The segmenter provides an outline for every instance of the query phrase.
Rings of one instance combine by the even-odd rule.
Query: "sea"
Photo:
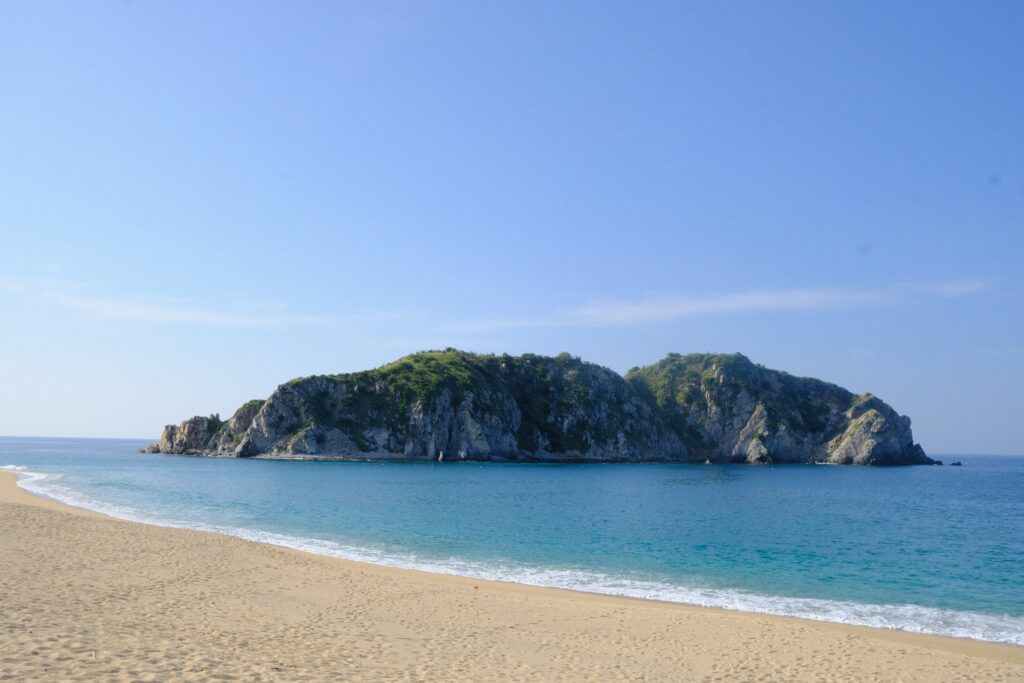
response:
[[[363,562],[518,583],[1024,645],[1024,456],[945,455],[946,466],[885,468],[809,465],[395,463],[282,461],[139,454],[142,440],[0,437],[0,468],[16,471],[22,488],[48,498],[130,520],[207,531]]]

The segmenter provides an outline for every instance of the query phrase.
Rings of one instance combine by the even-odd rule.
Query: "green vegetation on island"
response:
[[[280,386],[267,400],[248,401],[225,423],[216,416],[193,418],[179,425],[170,425],[149,451],[206,455],[431,460],[589,461],[808,462],[875,464],[923,464],[932,462],[912,440],[910,421],[870,394],[858,396],[833,384],[764,368],[740,354],[669,354],[656,364],[633,368],[624,376],[566,353],[557,356],[477,354],[450,349],[413,354],[369,371],[297,378]]]

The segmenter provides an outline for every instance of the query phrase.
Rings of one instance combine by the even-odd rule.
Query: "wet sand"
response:
[[[0,472],[0,680],[450,680],[939,681],[1024,681],[1024,648],[942,637],[587,594],[382,567],[314,555],[220,535],[121,521],[33,496],[16,487],[14,473]]]

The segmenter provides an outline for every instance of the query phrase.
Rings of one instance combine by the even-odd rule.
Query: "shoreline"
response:
[[[1004,617],[1016,624],[1006,623],[1003,616],[900,604],[876,604],[834,599],[777,596],[739,591],[689,589],[655,581],[621,583],[597,573],[579,572],[577,576],[567,577],[560,571],[540,572],[506,568],[498,571],[484,563],[429,561],[399,553],[374,553],[361,548],[319,539],[264,531],[248,527],[169,520],[141,511],[112,506],[80,496],[69,490],[58,492],[36,482],[49,476],[23,468],[12,467],[8,470],[19,473],[18,486],[30,493],[74,508],[91,510],[122,520],[160,527],[201,531],[362,564],[517,585],[598,595],[759,615],[785,617],[820,622],[1024,647],[1024,617]]]
[[[333,605],[337,628],[358,624],[377,633],[361,644],[345,641],[356,651],[372,643],[392,652],[392,659],[361,670],[356,659],[341,673],[351,677],[473,678],[503,676],[550,678],[652,678],[771,675],[776,678],[877,677],[910,680],[1024,680],[1024,649],[1013,645],[591,593],[472,578],[363,563],[217,534],[122,520],[34,495],[18,486],[16,472],[0,471],[0,520],[7,552],[40,544],[28,531],[44,538],[57,527],[82,527],[80,536],[34,549],[41,555],[56,553],[79,561],[84,552],[106,557],[112,562],[84,579],[116,591],[135,576],[124,564],[140,565],[143,573],[164,575],[167,564],[186,565],[194,586],[209,597],[233,588],[233,599],[217,601],[222,614],[249,613],[267,585],[241,592],[230,571],[213,571],[186,550],[200,545],[210,556],[226,553],[239,557],[238,567],[258,565],[275,578],[276,593],[292,595],[265,613],[261,631],[300,611],[309,617]],[[417,669],[425,660],[415,653],[455,636],[489,642],[474,663],[452,653],[434,652],[427,668]],[[294,647],[310,656],[338,646],[313,630]],[[189,591],[152,596],[165,608],[176,604],[176,617],[188,621]],[[119,563],[126,550],[117,543],[126,536],[157,550],[156,556],[137,555]],[[246,674],[274,677],[274,672],[236,651],[227,667],[247,660]],[[7,642],[15,630],[0,633],[0,675],[17,645]],[[354,609],[346,616],[344,606],[360,600],[370,594],[391,605]],[[158,612],[138,625],[140,636],[163,629]],[[83,616],[58,626],[66,630],[105,616],[86,609]],[[10,611],[13,586],[3,581],[0,607]],[[210,654],[202,629],[195,630],[194,649]],[[326,675],[328,663],[308,661],[304,670]],[[30,607],[12,613],[13,621],[34,622]],[[50,676],[63,669],[27,669],[22,675]],[[27,577],[45,569],[25,556]],[[281,677],[292,678],[303,666],[293,663]],[[156,677],[188,676],[157,667]],[[490,637],[481,637],[481,624],[491,624]],[[71,583],[71,602],[82,598]],[[318,586],[312,575],[332,578]],[[47,577],[59,583],[67,575]]]
[[[712,461],[707,459],[639,458],[584,458],[521,456],[481,456],[444,458],[443,453],[438,457],[412,457],[398,453],[364,453],[347,455],[339,454],[334,455],[301,453],[263,452],[252,455],[242,456],[210,450],[183,452],[151,450],[156,444],[137,449],[139,454],[197,458],[214,458],[274,461],[420,464],[480,464],[484,463],[538,465],[703,465],[756,467],[765,466],[801,466],[818,465],[887,468],[896,468],[920,466],[944,466],[944,461],[937,459],[927,463],[913,462],[889,464],[865,464],[830,462],[822,460],[790,461],[768,459],[764,461]]]

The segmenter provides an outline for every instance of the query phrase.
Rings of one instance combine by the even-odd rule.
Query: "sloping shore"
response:
[[[1024,681],[1024,648],[940,637],[585,594],[380,567],[313,555],[213,534],[125,522],[34,497],[17,488],[14,473],[0,472],[0,680],[290,680],[617,680],[787,680]]]

